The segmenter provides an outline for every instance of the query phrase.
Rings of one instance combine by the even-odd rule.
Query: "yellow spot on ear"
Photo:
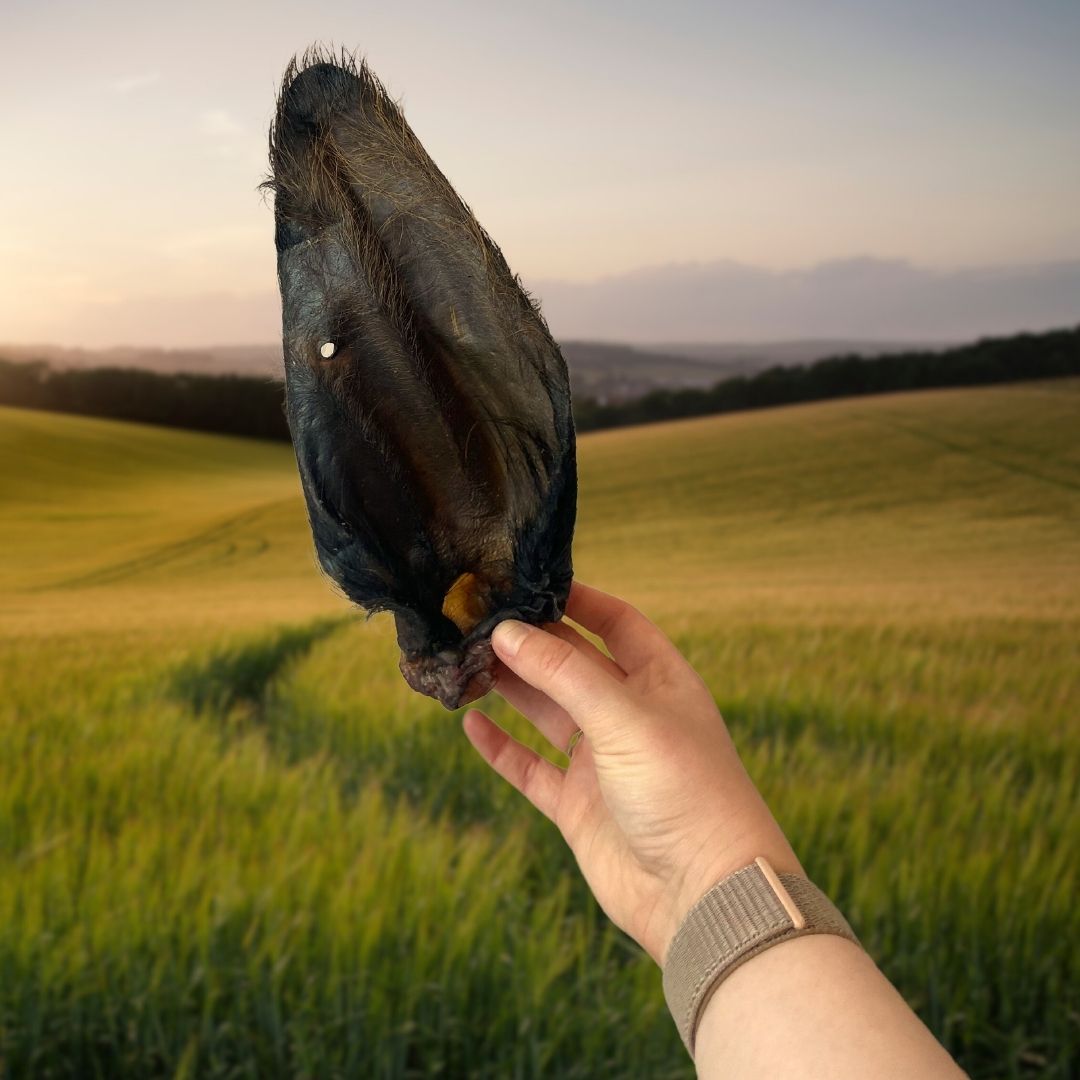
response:
[[[486,584],[474,574],[467,572],[457,578],[445,596],[442,608],[442,614],[452,621],[463,634],[468,633],[488,614],[486,605],[488,590]]]
[[[455,307],[451,306],[450,309],[450,319],[453,333],[455,337],[461,337],[462,334]]]

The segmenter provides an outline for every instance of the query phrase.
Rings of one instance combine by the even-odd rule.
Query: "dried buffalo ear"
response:
[[[410,685],[453,709],[485,693],[495,682],[489,632],[507,616],[538,623],[560,619],[572,579],[571,547],[576,509],[575,442],[567,367],[539,312],[493,243],[423,148],[382,86],[361,61],[309,51],[285,72],[270,139],[286,383],[286,407],[319,563],[349,598],[370,612],[389,610],[396,620],[402,672]]]

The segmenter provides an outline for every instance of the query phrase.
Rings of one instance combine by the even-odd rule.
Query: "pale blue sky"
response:
[[[587,280],[659,263],[731,259],[778,270],[858,254],[886,255],[940,268],[1080,257],[1080,4],[1072,0],[937,0],[717,3],[451,3],[265,2],[169,4],[4,1],[0,194],[5,242],[0,249],[0,339],[105,343],[158,334],[160,343],[251,339],[274,286],[271,214],[258,192],[276,81],[290,55],[316,39],[357,47],[403,105],[415,131],[526,281]],[[190,312],[202,296],[206,322],[193,337]]]

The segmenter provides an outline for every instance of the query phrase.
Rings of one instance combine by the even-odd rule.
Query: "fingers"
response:
[[[500,661],[495,689],[511,706],[528,719],[553,747],[564,752],[573,733],[578,726],[568,713],[537,688],[531,686]]]
[[[550,699],[544,692],[530,685],[500,661],[495,690],[519,712],[528,719],[555,748],[564,753],[571,737],[578,725],[563,708]],[[625,681],[626,675],[616,663],[565,621],[544,626],[548,632],[559,636],[621,681]]]
[[[503,663],[524,681],[562,707],[577,724],[594,738],[600,736],[629,711],[631,703],[622,681],[594,659],[557,635],[515,620],[506,620],[495,627],[491,640],[496,653]]]
[[[651,663],[669,661],[681,655],[664,633],[644,615],[627,602],[574,580],[566,606],[566,614],[573,620],[602,638],[620,667],[629,674]]]
[[[553,764],[512,738],[485,715],[477,710],[470,710],[465,714],[463,725],[466,734],[472,744],[493,769],[523,795],[545,816],[554,822],[564,774]]]
[[[582,634],[574,627],[563,621],[557,623],[545,624],[544,629],[564,639],[580,651],[598,663],[613,676],[621,681],[625,681],[626,673],[616,662]]]

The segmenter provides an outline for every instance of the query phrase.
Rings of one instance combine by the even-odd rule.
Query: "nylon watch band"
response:
[[[685,1045],[693,1058],[697,1025],[706,1003],[721,982],[742,963],[766,949],[787,939],[810,934],[836,934],[858,944],[858,940],[841,913],[810,880],[795,874],[777,874],[763,857],[731,874],[712,887],[690,910],[670,944],[663,971],[663,987],[666,1001]]]

